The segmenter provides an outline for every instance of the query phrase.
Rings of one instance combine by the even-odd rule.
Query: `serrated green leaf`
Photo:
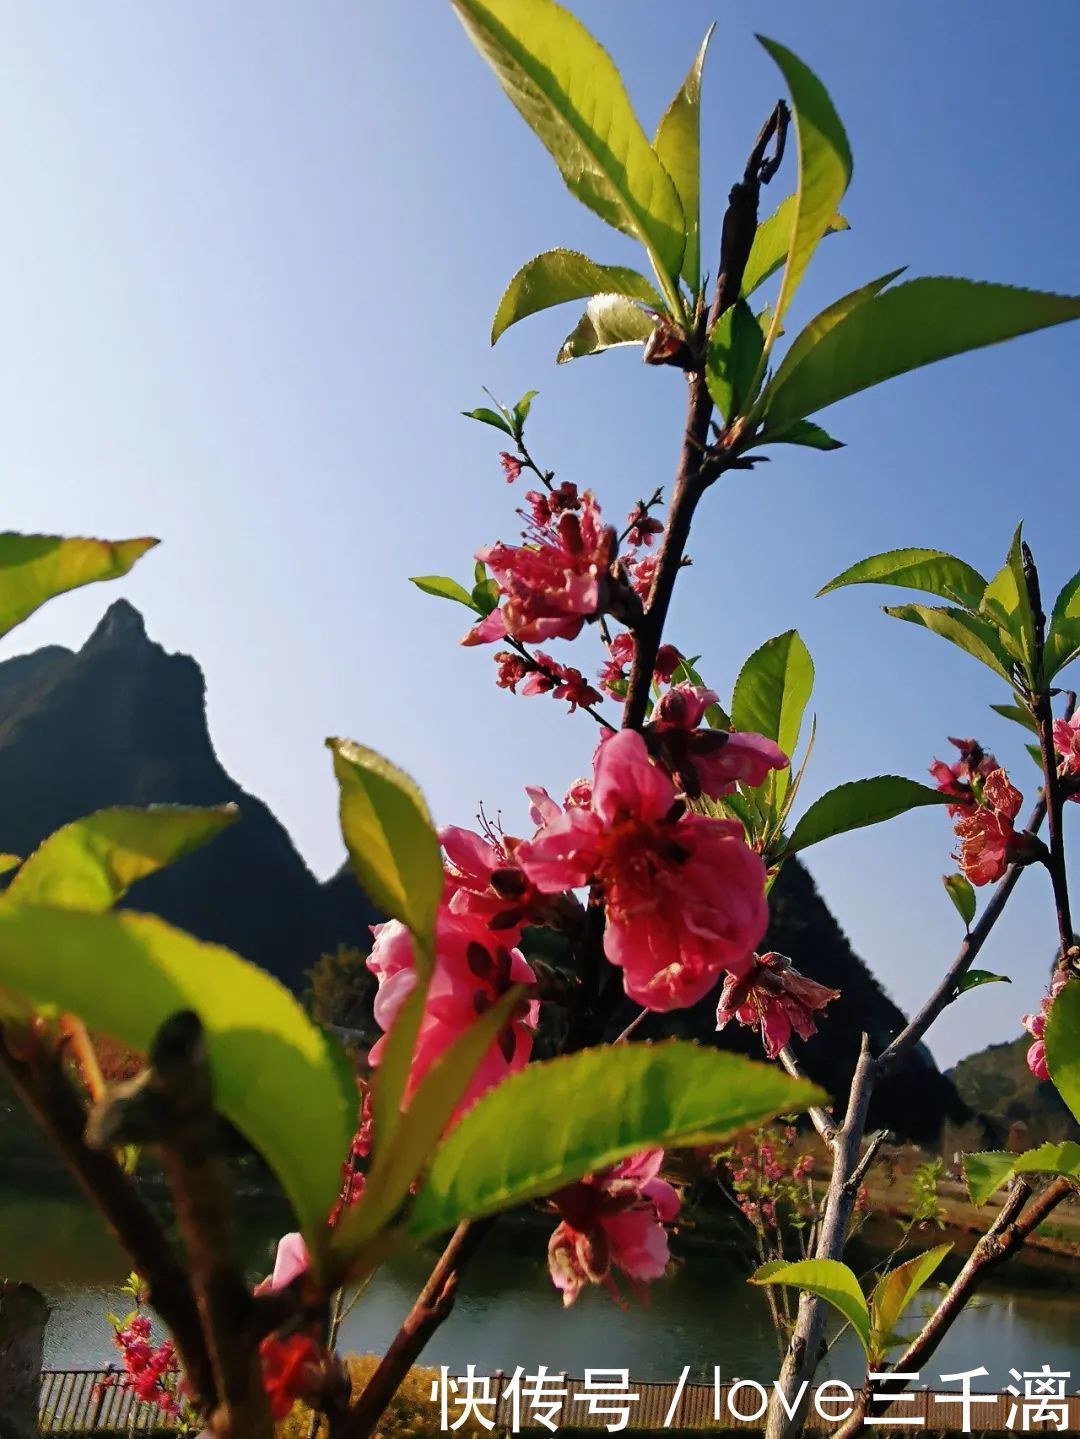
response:
[[[773,215],[758,224],[744,271],[741,292],[742,298],[747,298],[783,266],[789,252],[797,207],[797,195],[787,196]],[[826,230],[826,234],[846,231],[851,228],[842,215],[835,215]]]
[[[356,1118],[356,1091],[350,1068],[335,1041],[311,1023],[296,1000],[277,980],[223,947],[198,941],[153,916],[124,912],[93,913],[21,904],[0,900],[0,983],[30,1005],[58,1007],[137,1052],[146,1053],[163,1022],[180,1011],[194,1010],[204,1026],[216,1108],[244,1134],[275,1172],[292,1204],[314,1255],[321,1253],[327,1217],[340,1185],[340,1166],[349,1148]]]
[[[986,580],[968,564],[945,552],[927,549],[900,549],[871,556],[850,567],[818,591],[819,597],[844,586],[868,583],[877,583],[924,591],[972,607],[976,607],[986,587]]]
[[[501,414],[487,407],[478,407],[470,411],[461,412],[464,417],[473,419],[498,429],[513,439],[514,438],[512,426]]]
[[[340,824],[353,870],[364,890],[382,912],[405,923],[416,939],[416,961],[419,972],[428,974],[432,965],[435,921],[443,887],[443,872],[439,840],[422,794],[409,776],[372,750],[344,738],[326,741],[333,754],[334,771],[340,788]]]
[[[653,332],[654,319],[633,302],[621,295],[596,295],[589,301],[584,314],[575,328],[564,342],[557,356],[557,363],[562,364],[583,356],[597,354],[614,347],[632,344],[643,344]]]
[[[651,147],[633,111],[622,80],[610,57],[574,16],[552,0],[453,0],[455,10],[471,40],[493,69],[505,93],[552,156],[572,194],[608,223],[643,243],[670,301],[679,274],[685,246],[685,223],[675,186]]]
[[[952,1243],[946,1243],[903,1263],[881,1277],[872,1292],[870,1303],[871,1329],[871,1350],[876,1357],[882,1358],[891,1345],[897,1326],[914,1299],[940,1266],[953,1247]]]
[[[1045,1040],[1047,1064],[1053,1083],[1076,1119],[1080,1122],[1080,979],[1067,983],[1051,1004],[1045,1027]]]
[[[957,992],[961,994],[986,984],[1002,982],[1011,983],[1009,977],[993,973],[989,971],[978,969],[968,970],[957,985]]]
[[[978,1207],[985,1203],[1002,1185],[1012,1178],[1016,1154],[992,1151],[963,1155],[963,1167],[972,1203]]]
[[[976,912],[976,899],[974,888],[963,873],[942,876],[942,880],[945,890],[964,923],[969,928]]]
[[[1080,655],[1080,571],[1063,588],[1055,601],[1047,633],[1044,654],[1044,679],[1047,684],[1068,664]]]
[[[410,577],[410,582],[417,586],[422,592],[437,597],[455,601],[475,612],[481,613],[475,599],[475,591],[472,595],[461,585],[450,577],[430,575],[428,576]]]
[[[920,783],[901,776],[880,776],[845,783],[829,791],[813,803],[798,822],[784,850],[785,855],[796,853],[833,836],[886,821],[915,808],[948,802],[948,797]]]
[[[844,447],[844,442],[837,440],[820,426],[808,421],[798,421],[777,432],[769,432],[755,441],[755,446],[763,444],[791,444],[823,451],[831,451]]]
[[[780,1266],[770,1265],[764,1266],[752,1275],[749,1282],[757,1284],[781,1284],[790,1285],[814,1294],[834,1307],[849,1321],[866,1354],[870,1353],[871,1331],[869,1310],[856,1276],[847,1265],[833,1259],[807,1259]]]
[[[703,66],[715,23],[707,32],[695,60],[679,90],[660,121],[653,147],[664,168],[672,180],[679,197],[684,217],[686,241],[682,264],[682,274],[692,294],[696,296],[700,289],[700,100]]]
[[[908,281],[862,303],[812,347],[783,380],[770,386],[768,405],[770,422],[778,425],[816,413],[839,400],[898,375],[941,360],[1080,317],[1080,299],[954,278],[932,277]]]
[[[1022,526],[1017,526],[1005,565],[989,582],[980,602],[980,613],[999,629],[1003,647],[1023,668],[1029,684],[1034,688],[1040,688],[1038,677],[1033,674],[1035,639],[1035,626],[1024,574],[1021,546]]]
[[[0,534],[0,636],[5,635],[51,598],[92,582],[117,578],[127,574],[138,559],[159,542],[151,537],[112,542],[93,539],[7,533]]]
[[[751,655],[739,672],[733,692],[731,716],[735,729],[744,732],[756,732],[774,740],[789,760],[796,751],[804,713],[814,684],[814,666],[808,651],[797,631],[791,630],[769,640]],[[770,786],[773,808],[782,805],[790,780],[790,767],[772,772],[765,785]]]
[[[550,1192],[651,1146],[696,1147],[715,1142],[781,1114],[799,1112],[820,1101],[818,1091],[804,1082],[791,1080],[775,1068],[687,1042],[669,1041],[657,1045],[637,1044],[590,1050],[527,1066],[487,1093],[457,1124],[438,1149],[411,1216],[409,1230],[418,1238],[453,1227],[462,1219],[490,1214]]]
[[[537,396],[539,392],[534,389],[526,392],[513,408],[513,416],[515,433],[518,438],[522,435],[525,423],[531,410],[532,402]]]
[[[770,350],[785,314],[817,245],[833,222],[851,175],[852,159],[845,131],[824,85],[814,73],[786,47],[759,35],[758,39],[781,70],[791,94],[798,149],[798,177],[795,217],[781,286],[766,348]]]
[[[724,419],[729,423],[737,415],[746,413],[751,396],[749,392],[762,354],[765,339],[760,325],[744,300],[740,299],[718,318],[709,337],[706,364],[706,380],[709,393]]]
[[[202,808],[161,805],[143,809],[123,807],[105,809],[67,825],[50,835],[26,860],[5,893],[8,901],[101,912],[119,902],[134,883],[177,861],[217,836],[240,817],[236,805]]]
[[[1018,724],[1033,733],[1038,733],[1037,726],[1033,717],[1028,709],[1018,704],[992,704],[990,708],[1001,716]]]
[[[982,663],[1008,682],[1012,682],[1012,668],[995,627],[983,619],[959,609],[908,604],[882,607],[887,615],[924,627],[950,642]]]
[[[565,249],[556,249],[541,253],[525,264],[514,276],[501,299],[492,325],[491,342],[495,343],[510,326],[529,315],[575,300],[587,299],[600,294],[619,294],[659,309],[664,302],[650,281],[633,269],[599,264],[579,252]]]
[[[1015,1173],[1045,1173],[1080,1179],[1080,1145],[1072,1140],[1058,1143],[1048,1142],[1017,1157],[1013,1168]]]

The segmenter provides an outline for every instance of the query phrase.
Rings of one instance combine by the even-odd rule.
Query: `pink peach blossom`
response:
[[[404,1098],[405,1105],[432,1065],[469,1026],[514,983],[530,984],[536,976],[521,954],[473,914],[457,914],[444,904],[439,913],[436,930],[436,960],[425,1003]],[[416,981],[413,941],[408,929],[396,920],[372,927],[375,942],[366,964],[380,982],[374,1004],[374,1017],[384,1033],[372,1048],[368,1059],[373,1067],[379,1065],[388,1035]],[[482,1094],[528,1062],[539,1008],[537,1001],[524,1000],[484,1056],[454,1114],[459,1118]]]
[[[955,857],[965,875],[973,885],[980,886],[996,881],[1003,876],[1011,861],[1022,853],[1023,839],[1016,833],[1013,822],[1022,803],[1022,795],[1009,782],[1004,770],[998,767],[985,777],[982,787],[983,802],[974,808],[963,810],[955,821],[954,830],[961,843],[960,851]]]
[[[656,1149],[639,1153],[594,1176],[590,1176],[556,1194],[553,1199],[563,1219],[549,1240],[548,1259],[553,1284],[562,1292],[565,1307],[573,1303],[586,1283],[603,1283],[617,1300],[620,1296],[610,1270],[616,1267],[635,1285],[661,1278],[670,1260],[666,1226],[678,1216],[680,1201],[677,1191],[659,1176],[665,1151]]]
[[[766,1055],[773,1060],[789,1041],[794,1030],[804,1041],[816,1033],[816,1015],[840,994],[804,976],[781,954],[770,952],[754,958],[754,968],[743,979],[731,974],[725,982],[717,1012],[717,1031],[723,1030],[733,1018],[747,1027],[759,1027]]]
[[[624,992],[647,1009],[665,1011],[693,1004],[711,989],[725,968],[743,974],[750,967],[752,951],[767,927],[764,864],[746,845],[741,824],[685,812],[669,776],[649,758],[644,739],[632,730],[612,734],[597,748],[590,807],[575,807],[545,818],[535,838],[520,845],[517,859],[540,892],[553,894],[599,882],[606,910],[604,949],[609,960],[624,971]]]
[[[704,687],[682,684],[672,687],[659,701],[648,731],[661,761],[670,771],[683,792],[692,798],[702,795],[717,798],[734,792],[738,783],[754,786],[761,785],[770,771],[788,767],[789,759],[774,741],[755,733],[698,728],[707,710],[718,701],[715,692]]]
[[[1080,775],[1080,710],[1069,719],[1056,719],[1053,726],[1053,741],[1062,761],[1060,769],[1063,774],[1075,777]],[[1080,789],[1068,796],[1071,800],[1080,802]]]

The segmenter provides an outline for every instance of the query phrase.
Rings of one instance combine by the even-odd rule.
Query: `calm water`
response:
[[[539,1236],[532,1230],[494,1239],[472,1265],[453,1314],[430,1345],[425,1360],[457,1369],[472,1361],[483,1372],[542,1364],[580,1376],[586,1367],[625,1367],[639,1380],[675,1379],[684,1365],[708,1380],[717,1364],[726,1376],[769,1380],[775,1372],[775,1347],[763,1297],[749,1288],[735,1256],[696,1255],[678,1266],[672,1277],[652,1287],[649,1306],[619,1310],[601,1291],[586,1293],[566,1312],[547,1278]],[[74,1199],[26,1196],[0,1190],[0,1274],[35,1283],[51,1300],[46,1359],[49,1367],[96,1367],[115,1358],[105,1314],[126,1308],[119,1288],[125,1273],[124,1261],[91,1214]],[[1080,1298],[1027,1291],[987,1295],[958,1321],[935,1358],[929,1378],[984,1365],[991,1373],[977,1388],[999,1387],[1008,1382],[1008,1368],[1031,1369],[1045,1364],[1072,1371],[1080,1385]],[[343,1329],[342,1348],[358,1351],[378,1350],[390,1340],[427,1270],[431,1257],[415,1254],[379,1273]],[[268,1270],[280,1220],[258,1205],[245,1217],[244,1240],[254,1279]],[[859,1378],[851,1335],[842,1337],[830,1357],[832,1373],[853,1380]]]

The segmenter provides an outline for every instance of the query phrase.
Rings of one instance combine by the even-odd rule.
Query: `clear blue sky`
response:
[[[16,648],[81,641],[112,597],[127,593],[165,647],[194,653],[207,673],[211,728],[223,763],[282,817],[316,872],[327,874],[341,858],[325,735],[345,734],[384,750],[417,776],[439,821],[468,822],[479,799],[522,826],[524,782],[561,789],[588,766],[593,725],[545,698],[516,700],[493,687],[490,652],[456,648],[466,613],[413,591],[405,576],[432,571],[466,576],[477,546],[516,529],[493,434],[458,417],[486,384],[505,398],[540,389],[531,438],[541,462],[596,490],[613,518],[671,474],[682,421],[681,377],[646,370],[629,351],[556,369],[553,355],[576,315],[560,311],[525,323],[490,351],[488,322],[503,285],[524,258],[557,243],[583,248],[600,260],[634,262],[630,244],[575,204],[441,0],[378,4],[247,0],[77,5],[42,0],[8,9],[0,73],[4,221],[0,236],[0,458],[7,528],[121,536],[152,532],[165,541],[127,582],[60,600],[19,631]],[[814,601],[819,585],[862,555],[908,543],[952,548],[984,570],[994,569],[1022,516],[1052,591],[1077,567],[1075,426],[1080,326],[951,362],[836,407],[827,422],[849,447],[833,457],[793,451],[709,494],[669,633],[726,696],[740,661],[762,640],[797,623],[817,661],[819,740],[805,794],[884,769],[921,776],[949,733],[976,734],[995,747],[1031,798],[1036,776],[1014,730],[985,707],[1004,696],[973,662],[878,612],[887,595],[860,589]],[[712,18],[720,21],[705,85],[706,262],[714,268],[722,201],[781,85],[753,30],[780,38],[823,75],[850,132],[856,169],[845,209],[853,231],[825,244],[792,319],[894,265],[1076,292],[1080,168],[1074,136],[1080,10],[1042,0],[1027,6],[920,3],[577,0],[577,12],[614,53],[650,132]],[[916,1005],[956,948],[959,925],[940,887],[952,836],[937,810],[826,845],[810,866],[850,938],[900,1004]],[[931,1046],[942,1061],[1018,1032],[1018,1014],[1037,1003],[1054,940],[1046,884],[1032,874],[986,957],[1016,982],[973,992],[935,1028]],[[770,210],[792,184],[790,165],[767,198]]]

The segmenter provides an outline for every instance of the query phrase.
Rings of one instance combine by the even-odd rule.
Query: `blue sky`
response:
[[[9,10],[0,65],[4,223],[0,235],[0,460],[8,528],[119,536],[153,532],[165,541],[122,586],[69,596],[35,617],[7,650],[80,641],[119,592],[141,606],[155,639],[197,656],[208,677],[210,726],[223,763],[278,812],[318,874],[341,860],[326,734],[344,734],[384,750],[419,779],[440,822],[468,822],[480,800],[521,828],[525,782],[561,789],[588,766],[593,724],[545,698],[515,699],[493,687],[490,652],[457,648],[467,615],[410,588],[410,573],[468,574],[475,548],[517,530],[493,434],[460,418],[486,384],[505,399],[539,388],[530,440],[542,463],[595,490],[613,519],[671,475],[682,424],[681,377],[645,369],[629,351],[555,369],[554,354],[577,314],[537,316],[488,348],[489,320],[505,282],[524,259],[555,244],[582,248],[600,261],[635,263],[632,244],[576,205],[441,0],[392,5],[264,0],[77,6],[45,0]],[[831,457],[793,451],[712,491],[700,515],[669,632],[726,698],[741,660],[765,638],[797,624],[817,661],[818,744],[804,794],[883,770],[921,776],[948,734],[976,734],[999,752],[1030,799],[1037,780],[1015,729],[986,709],[1004,694],[971,660],[879,613],[888,595],[857,589],[815,601],[822,583],[862,555],[910,543],[948,548],[992,572],[1022,517],[1052,593],[1076,568],[1074,424],[1080,327],[1067,327],[939,366],[837,406],[827,423],[849,446]],[[1061,5],[974,5],[871,6],[856,0],[748,3],[577,0],[577,12],[613,53],[650,132],[712,19],[720,20],[705,89],[705,263],[714,267],[724,197],[782,84],[752,32],[779,38],[822,74],[847,125],[855,157],[847,234],[826,242],[798,298],[793,322],[893,265],[1075,292],[1080,163],[1071,135],[1080,13]],[[940,887],[952,836],[937,810],[827,844],[810,868],[857,949],[904,1007],[916,1005],[955,951],[959,925]],[[969,994],[932,1032],[941,1061],[1018,1032],[1018,1014],[1038,1002],[1055,935],[1042,873],[1027,876],[985,959],[1015,981]],[[762,207],[769,212],[793,183],[789,164]]]

